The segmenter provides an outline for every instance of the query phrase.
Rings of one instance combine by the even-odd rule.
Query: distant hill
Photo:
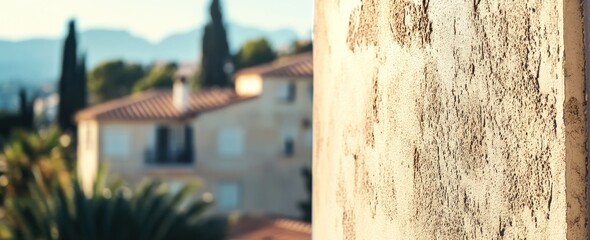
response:
[[[195,61],[200,54],[202,27],[188,32],[174,34],[157,43],[152,43],[142,38],[123,30],[92,29],[79,33],[79,51],[87,54],[88,69],[101,62],[112,59],[122,59],[146,64],[156,61]],[[62,39],[32,39],[21,41],[0,41],[0,82],[12,81],[27,82],[31,84],[39,84],[56,81],[58,77],[61,63]],[[227,24],[231,51],[235,52],[248,39],[259,37],[266,37],[276,47],[284,47],[299,37],[293,30],[287,29],[269,31],[237,24]]]

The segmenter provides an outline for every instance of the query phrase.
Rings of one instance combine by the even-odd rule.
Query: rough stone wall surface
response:
[[[586,175],[583,28],[579,1],[559,0],[530,0],[500,1],[478,0],[315,0],[314,59],[314,204],[313,237],[318,239],[584,239],[586,232],[586,203],[585,180]]]

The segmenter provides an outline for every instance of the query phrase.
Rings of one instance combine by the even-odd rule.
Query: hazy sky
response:
[[[73,17],[77,20],[78,29],[100,28],[125,29],[136,35],[144,37],[151,41],[158,41],[172,33],[187,31],[204,24],[208,17],[209,0],[0,0],[0,38],[14,40],[18,40],[36,37],[58,37],[64,35],[67,20]],[[313,6],[313,0],[222,0],[225,21],[236,22],[269,30],[286,27],[295,30],[302,37],[309,37],[312,28]]]

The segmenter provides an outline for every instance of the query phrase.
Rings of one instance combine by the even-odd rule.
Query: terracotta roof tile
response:
[[[216,88],[214,89],[209,89],[192,92],[190,96],[187,111],[183,113],[177,110],[174,106],[172,100],[172,90],[165,90],[151,91],[114,100],[87,108],[81,111],[76,114],[76,121],[92,119],[101,120],[155,120],[178,119],[194,116],[201,112],[212,110],[250,99],[253,97],[246,98],[238,96],[233,89],[226,89]]]
[[[313,53],[304,53],[298,55],[286,57],[281,58],[270,63],[254,67],[244,69],[239,71],[235,74],[236,76],[250,74],[256,74],[260,75],[264,77],[313,77]]]
[[[311,226],[307,223],[295,220],[283,218],[264,216],[244,216],[230,229],[229,240],[258,240],[263,239],[302,240],[311,239]]]

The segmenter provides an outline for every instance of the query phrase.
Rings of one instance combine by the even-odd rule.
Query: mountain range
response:
[[[143,38],[134,35],[125,30],[91,29],[78,33],[78,51],[86,55],[87,68],[90,69],[97,64],[107,60],[118,59],[146,64],[156,61],[197,62],[200,52],[203,28],[198,28],[187,32],[173,34],[156,43],[152,43]],[[4,41],[0,39],[0,83],[10,81],[32,84],[40,84],[54,82],[58,79],[61,65],[62,39],[34,39],[19,41]],[[275,48],[283,48],[298,39],[298,35],[291,29],[282,29],[270,31],[237,24],[226,24],[231,52],[237,52],[242,44],[249,39],[260,37],[266,37]]]

